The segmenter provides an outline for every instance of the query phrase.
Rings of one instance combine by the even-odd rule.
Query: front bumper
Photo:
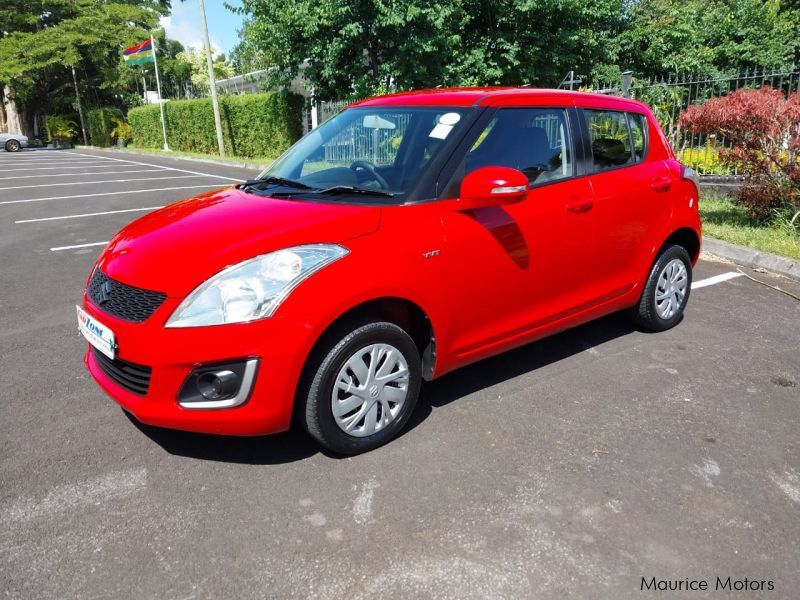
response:
[[[195,328],[164,328],[164,323],[180,300],[170,298],[143,323],[133,323],[112,316],[98,309],[84,296],[83,307],[86,312],[113,330],[118,344],[117,356],[124,361],[150,367],[152,371],[148,388],[144,395],[133,393],[120,385],[104,372],[90,348],[83,357],[86,366],[101,388],[126,411],[145,424],[188,431],[232,435],[259,435],[279,432],[289,429],[296,386],[310,346],[305,336],[297,335],[308,328],[304,323],[274,317],[249,323]],[[178,394],[193,369],[212,363],[244,359],[258,359],[258,365],[247,400],[235,407],[189,408],[179,405]]]

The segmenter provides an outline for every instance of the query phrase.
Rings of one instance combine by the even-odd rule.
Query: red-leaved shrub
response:
[[[720,149],[720,159],[728,164],[739,165],[743,176],[739,199],[754,219],[765,219],[776,209],[791,206],[796,210],[800,209],[800,96],[793,92],[787,99],[781,91],[767,86],[759,89],[741,89],[726,96],[709,100],[702,104],[689,106],[680,116],[679,125],[694,134],[716,135],[730,143],[732,147]]]

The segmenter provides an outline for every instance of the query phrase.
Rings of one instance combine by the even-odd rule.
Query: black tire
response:
[[[5,147],[6,151],[11,152],[17,152],[21,150],[21,146],[18,140],[11,139],[6,142]]]
[[[630,311],[631,318],[641,328],[652,331],[664,331],[676,325],[681,320],[690,295],[692,279],[692,265],[689,255],[684,247],[677,245],[671,245],[663,248],[654,263],[651,269],[639,301]],[[659,313],[656,307],[656,290],[659,278],[670,262],[677,259],[682,262],[686,270],[687,280],[685,294],[672,315],[668,318],[663,318]]]
[[[349,326],[345,335],[334,335],[315,352],[310,359],[298,392],[298,415],[308,433],[324,447],[339,454],[353,455],[371,450],[386,443],[396,436],[405,425],[413,411],[419,396],[422,370],[419,351],[411,337],[400,327],[388,322],[370,322]],[[400,351],[408,366],[408,377],[406,397],[394,419],[375,433],[361,437],[348,434],[338,425],[333,414],[332,396],[337,376],[349,359],[371,344],[388,344]]]

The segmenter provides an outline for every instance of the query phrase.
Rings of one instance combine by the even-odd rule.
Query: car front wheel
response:
[[[19,141],[15,140],[11,139],[13,140],[8,140],[5,146],[5,149],[9,152],[17,152],[22,149],[21,148]]]
[[[639,302],[631,311],[632,318],[640,327],[653,331],[663,331],[676,325],[681,319],[690,295],[692,278],[692,269],[691,260],[685,248],[674,244],[663,249],[652,267]]]
[[[374,449],[395,437],[406,424],[417,402],[421,384],[421,362],[418,349],[409,335],[399,327],[389,322],[372,322],[355,327],[344,335],[333,340],[317,354],[317,362],[309,368],[310,381],[297,400],[304,401],[303,419],[306,431],[325,447],[340,454],[356,454]]]

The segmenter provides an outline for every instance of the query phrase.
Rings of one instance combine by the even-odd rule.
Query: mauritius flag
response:
[[[128,48],[123,51],[123,58],[127,65],[139,65],[154,62],[154,56],[152,44],[152,40],[149,39],[139,44]]]

